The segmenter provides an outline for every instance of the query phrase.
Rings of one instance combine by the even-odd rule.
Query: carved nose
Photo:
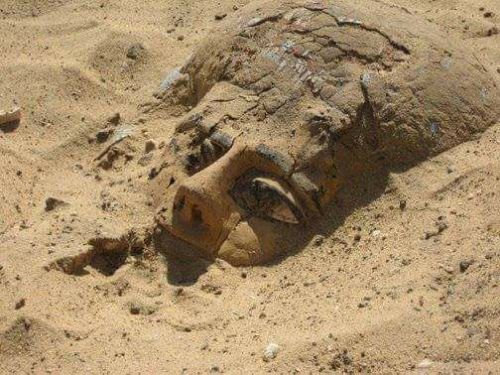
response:
[[[217,222],[217,214],[221,209],[213,195],[209,194],[206,190],[212,190],[195,183],[198,181],[192,181],[188,181],[180,186],[176,195],[173,207],[175,217],[178,221],[178,223],[196,233],[215,229]]]
[[[208,256],[214,256],[221,245],[227,237],[229,233],[239,221],[239,216],[231,205],[231,200],[223,193],[227,190],[220,186],[217,179],[210,178],[204,173],[200,173],[189,178],[179,187],[175,197],[172,209],[172,223],[169,229],[172,233],[189,243],[205,251]]]

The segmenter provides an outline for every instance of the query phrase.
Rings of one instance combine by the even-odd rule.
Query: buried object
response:
[[[7,124],[18,122],[21,120],[21,109],[17,107],[9,111],[0,110],[0,126]]]
[[[173,235],[195,246],[204,257],[219,257],[234,265],[260,264],[287,250],[289,245],[310,221],[322,215],[340,187],[354,174],[375,166],[387,169],[409,166],[470,139],[473,134],[484,130],[496,121],[500,112],[499,92],[492,78],[459,41],[423,19],[396,9],[363,1],[309,2],[257,1],[242,10],[238,18],[226,18],[221,25],[178,71],[177,77],[160,96],[165,103],[192,107],[181,121],[156,170],[161,171],[153,180],[153,194],[159,207],[157,221]]]

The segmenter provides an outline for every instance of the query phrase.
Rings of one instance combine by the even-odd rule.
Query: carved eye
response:
[[[272,178],[264,177],[258,177],[250,178],[246,177],[239,180],[231,192],[234,200],[250,217],[253,216],[269,220],[277,221],[290,224],[299,224],[303,216],[291,192],[286,189],[283,184]]]

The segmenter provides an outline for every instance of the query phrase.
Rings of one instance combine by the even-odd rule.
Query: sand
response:
[[[169,72],[182,63],[225,14],[238,13],[248,1],[115,1],[0,0],[0,111],[22,108],[22,122],[0,129],[0,373],[228,373],[232,374],[345,372],[378,373],[499,373],[500,364],[500,122],[472,140],[403,172],[390,175],[389,181],[371,181],[367,188],[338,197],[353,203],[338,209],[318,224],[318,235],[301,251],[266,266],[235,268],[222,261],[209,262],[178,250],[175,240],[168,246],[157,246],[152,231],[155,210],[148,192],[151,155],[159,151],[153,147],[169,140],[179,114],[166,108],[150,112],[153,95]],[[460,37],[500,86],[500,4],[495,0],[388,0],[383,2],[418,15]],[[123,247],[122,236],[134,237],[131,255],[108,257],[97,251],[108,246]],[[124,152],[115,157],[113,168],[107,170],[98,157],[115,140]],[[87,243],[94,239],[99,244],[93,248]]]

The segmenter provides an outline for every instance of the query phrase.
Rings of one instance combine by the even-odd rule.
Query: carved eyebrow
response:
[[[272,163],[280,169],[285,176],[290,176],[294,169],[295,162],[293,158],[288,155],[282,154],[270,148],[264,144],[259,144],[255,149],[256,154],[260,157]]]

